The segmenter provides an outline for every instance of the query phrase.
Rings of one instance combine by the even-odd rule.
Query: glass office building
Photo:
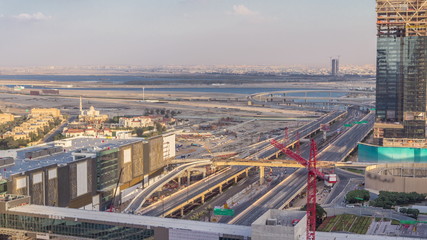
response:
[[[374,136],[379,144],[383,145],[383,139],[406,139],[410,141],[417,139],[425,139],[426,135],[425,127],[426,123],[426,105],[427,53],[426,14],[427,6],[426,1],[414,0],[377,0],[377,68],[376,99],[376,124],[374,128]]]
[[[30,204],[30,196],[7,194],[5,195],[0,195],[0,229],[2,229],[0,239],[68,239],[72,240],[81,239],[106,239],[110,240],[119,239],[163,240],[174,239],[208,239],[231,240],[241,240],[250,239],[252,230],[250,226],[244,226],[192,221],[179,219],[161,218],[129,214],[82,210],[78,209],[54,207]]]
[[[395,147],[386,147],[374,145],[364,144],[358,144],[358,162],[385,163],[427,163],[427,148]]]
[[[37,232],[48,233],[58,235],[70,236],[93,239],[106,239],[110,240],[117,239],[127,239],[131,240],[154,239],[154,231],[149,229],[136,228],[110,225],[98,223],[83,222],[68,220],[43,218],[41,217],[26,216],[10,214],[0,214],[0,227],[4,228],[31,231],[32,232]]]

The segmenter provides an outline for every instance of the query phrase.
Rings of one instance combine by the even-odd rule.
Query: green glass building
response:
[[[426,107],[427,53],[426,14],[427,7],[426,0],[377,0],[377,71],[376,94],[376,124],[374,128],[374,135],[377,144],[387,146],[387,139],[404,139],[408,141],[426,138]]]

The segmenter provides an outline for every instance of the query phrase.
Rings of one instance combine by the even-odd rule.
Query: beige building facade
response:
[[[0,116],[0,124],[3,124],[9,122],[14,121],[14,116],[13,114],[5,113],[1,113]]]
[[[397,192],[404,192],[408,193],[412,192],[423,193],[427,193],[427,163],[391,163],[389,164],[381,164],[369,166],[366,168],[365,175],[365,188],[374,192],[384,191]]]

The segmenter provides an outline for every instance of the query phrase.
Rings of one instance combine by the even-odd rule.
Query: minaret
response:
[[[82,102],[82,98],[80,95],[80,115],[83,115]]]

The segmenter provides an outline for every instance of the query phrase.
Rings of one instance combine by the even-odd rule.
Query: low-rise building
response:
[[[151,118],[150,118],[146,116],[139,116],[137,117],[129,117],[131,118],[123,117],[119,118],[119,125],[120,127],[131,128],[136,128],[145,127],[154,126],[154,123]]]
[[[175,133],[172,133],[168,134],[164,134],[163,137],[163,158],[166,159],[170,159],[175,158],[176,154],[176,147],[175,142],[176,144],[175,137],[176,137]]]
[[[50,125],[51,122],[55,121],[55,118],[63,119],[59,109],[53,108],[33,108],[30,115],[28,120],[20,125],[15,127],[10,131],[6,132],[2,137],[3,138],[11,137],[15,140],[23,139],[24,140],[29,140],[32,133],[37,135],[39,133],[39,129],[44,130],[45,127]]]
[[[9,122],[14,121],[14,116],[13,114],[5,113],[0,113],[0,124],[3,124]]]
[[[55,108],[34,108],[32,109],[31,110],[31,117],[32,117],[51,116],[55,118],[57,117],[62,118],[62,116],[60,110]]]
[[[100,114],[100,111],[94,110],[96,109],[92,106],[88,109],[90,110],[83,110],[81,109],[79,117],[78,117],[80,122],[90,122],[94,123],[96,122],[100,123],[104,122],[109,119],[108,115],[104,115]]]
[[[93,210],[105,210],[110,208],[121,196],[120,192],[155,177],[163,172],[164,167],[168,165],[169,161],[163,158],[163,136],[159,136],[146,140],[139,138],[118,139],[97,137],[68,139],[66,143],[58,146],[54,143],[26,148],[17,150],[15,165],[11,166],[5,166],[0,176],[7,181],[0,184],[0,188],[6,189],[7,193],[31,196],[31,203],[41,205],[77,208]],[[117,183],[120,191],[115,193]],[[61,151],[53,151],[60,147]]]
[[[85,130],[83,129],[71,129],[73,128],[64,130],[64,133],[65,137],[79,137],[84,136],[85,132]]]
[[[87,126],[86,128],[72,128],[64,129],[63,134],[67,137],[78,137],[85,136],[104,137],[110,137],[112,136],[112,132],[109,128],[97,129],[96,129],[91,126]]]

